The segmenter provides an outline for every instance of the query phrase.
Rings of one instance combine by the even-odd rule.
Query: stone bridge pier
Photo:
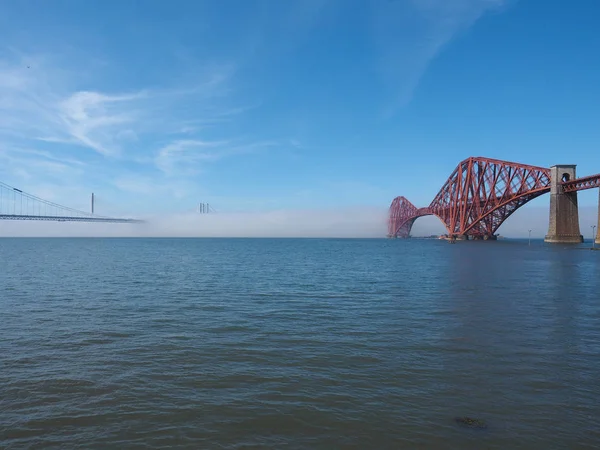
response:
[[[556,165],[551,167],[551,189],[549,223],[548,233],[545,238],[545,242],[552,243],[569,243],[576,244],[584,242],[580,231],[578,209],[577,192],[564,193],[561,182],[576,179],[576,165]]]

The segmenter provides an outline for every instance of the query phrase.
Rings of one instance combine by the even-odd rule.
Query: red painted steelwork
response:
[[[388,233],[392,237],[408,237],[413,223],[419,217],[427,215],[437,215],[445,225],[449,236],[454,237],[464,235],[479,237],[493,236],[502,223],[515,211],[524,204],[550,190],[550,169],[481,157],[470,157],[459,164],[428,207],[418,209],[404,197],[398,197],[391,203]]]
[[[580,178],[570,181],[562,183],[564,192],[572,192],[584,190],[593,188],[600,187],[600,173],[595,175]]]
[[[408,237],[414,221],[419,217],[430,214],[427,207],[420,210],[404,197],[400,196],[395,198],[392,202],[390,209],[388,228],[390,237]]]

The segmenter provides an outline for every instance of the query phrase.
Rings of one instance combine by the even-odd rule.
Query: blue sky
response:
[[[121,214],[174,214],[192,210],[199,201],[209,202],[222,212],[360,208],[387,208],[394,196],[403,195],[419,206],[428,204],[459,161],[469,156],[486,156],[544,166],[560,163],[577,163],[580,176],[600,172],[600,57],[600,2],[549,0],[334,0],[278,1],[271,0],[159,1],[60,1],[0,0],[0,181],[69,206],[87,209],[91,191],[97,193],[99,212]],[[597,205],[596,191],[579,194],[582,206]],[[543,210],[549,201],[545,196],[531,203]]]

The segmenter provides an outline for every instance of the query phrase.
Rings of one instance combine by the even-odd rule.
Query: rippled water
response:
[[[0,250],[0,448],[269,448],[366,448],[485,448],[501,449],[598,448],[600,442],[600,252],[506,241],[456,243],[412,240],[112,239],[1,239]],[[454,420],[465,415],[485,422],[486,428],[465,427]]]

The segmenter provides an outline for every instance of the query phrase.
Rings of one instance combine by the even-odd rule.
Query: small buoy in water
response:
[[[472,428],[486,428],[487,426],[486,422],[485,421],[468,417],[459,417],[455,418],[455,420],[458,424]]]

